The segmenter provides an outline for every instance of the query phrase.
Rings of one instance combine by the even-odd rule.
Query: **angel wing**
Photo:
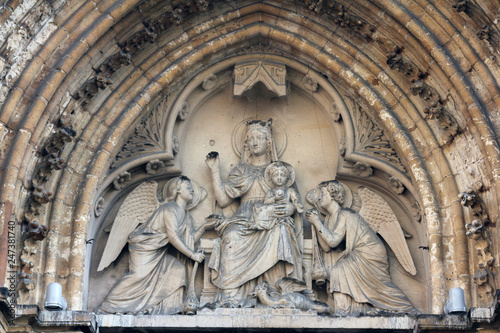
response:
[[[131,192],[126,198],[120,207],[111,229],[110,234],[98,268],[98,272],[104,269],[116,259],[125,245],[129,235],[140,223],[147,221],[160,205],[156,195],[158,184],[154,181],[149,181],[140,185]]]
[[[281,295],[289,293],[300,293],[312,300],[315,301],[315,296],[312,290],[307,289],[306,283],[297,279],[288,277],[284,277],[276,282],[275,286]]]
[[[397,258],[407,272],[413,275],[416,275],[416,269],[412,258],[402,229],[395,214],[385,200],[379,195],[373,191],[365,187],[361,187],[357,190],[363,204],[362,205],[359,214],[364,218],[373,230],[381,235],[394,252]]]
[[[307,288],[306,284],[302,281],[298,280],[294,278],[286,277],[284,277],[276,282],[276,286],[279,291],[283,294],[293,292],[300,292]]]

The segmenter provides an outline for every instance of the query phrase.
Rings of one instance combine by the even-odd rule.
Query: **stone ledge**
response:
[[[92,312],[78,311],[40,311],[38,315],[38,325],[42,327],[49,327],[54,326],[58,327],[65,326],[94,326],[93,323],[95,323],[95,316]]]
[[[471,309],[470,320],[468,314],[456,315],[436,315],[424,314],[413,317],[405,315],[392,315],[348,317],[318,316],[314,310],[304,311],[293,309],[274,309],[264,308],[232,309],[220,308],[215,310],[205,309],[200,310],[197,315],[190,316],[184,315],[146,316],[99,314],[82,311],[39,311],[37,323],[41,331],[57,327],[85,328],[84,332],[128,332],[132,329],[144,332],[164,332],[182,330],[195,331],[227,331],[282,329],[282,330],[299,329],[304,332],[364,332],[368,331],[389,332],[417,332],[423,330],[471,330],[474,309]],[[25,315],[32,314],[33,311],[27,311]]]
[[[96,315],[97,324],[100,330],[104,331],[125,327],[131,327],[147,329],[163,328],[168,329],[266,329],[274,328],[328,330],[336,331],[340,329],[347,330],[357,330],[384,331],[388,330],[403,331],[413,331],[417,324],[416,318],[407,316],[347,317],[318,316],[315,311],[303,311],[291,309],[221,309],[211,310],[203,309],[194,316],[177,315],[173,316],[144,316],[122,315]]]
[[[470,317],[473,322],[483,322],[490,323],[494,321],[497,315],[495,307],[484,308],[475,307],[477,308],[471,308],[470,311]]]

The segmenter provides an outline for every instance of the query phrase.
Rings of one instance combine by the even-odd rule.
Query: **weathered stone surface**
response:
[[[344,1],[169,1],[8,1],[0,9],[0,208],[12,202],[12,214],[22,221],[25,216],[49,227],[48,237],[37,245],[33,258],[33,289],[22,296],[22,302],[43,305],[45,284],[58,276],[71,309],[86,309],[94,262],[107,236],[96,237],[115,218],[118,203],[129,193],[112,190],[114,179],[127,171],[131,176],[128,191],[151,176],[161,182],[182,172],[195,178],[208,187],[212,183],[202,157],[214,149],[226,157],[222,170],[224,177],[237,162],[229,136],[236,123],[247,118],[273,118],[287,125],[288,142],[282,158],[296,168],[299,194],[325,180],[337,178],[355,189],[361,185],[378,190],[395,209],[401,223],[413,237],[407,240],[418,271],[415,282],[401,274],[399,265],[391,265],[391,277],[425,313],[441,314],[448,289],[456,284],[464,288],[472,322],[493,320],[492,300],[500,286],[498,229],[500,181],[499,103],[497,50],[500,44],[498,9],[492,1],[424,1],[360,0],[354,5]],[[262,61],[284,63],[290,90],[282,87],[281,99],[275,99],[258,84],[239,98],[233,98],[231,74],[236,64]],[[113,164],[123,145],[136,140],[135,130],[164,99],[166,104],[162,130],[156,141],[158,146]],[[458,195],[480,181],[484,186],[479,194],[482,204],[470,208],[459,206]],[[51,141],[61,119],[69,119],[76,133],[73,141],[60,145]],[[219,213],[211,189],[210,195],[193,214],[200,223],[208,213]],[[29,232],[27,224],[15,228],[16,257],[23,251],[23,234]],[[461,327],[459,322],[432,319],[427,329]],[[123,262],[101,279],[113,282],[127,269]],[[94,206],[98,197],[106,197],[107,208],[96,218]],[[164,164],[159,174],[146,170],[151,160]],[[422,207],[421,219],[412,220],[414,203]],[[303,233],[309,243],[311,230],[307,222]],[[358,107],[363,110],[363,122],[352,110]],[[180,105],[189,99],[189,113]],[[0,266],[8,267],[6,256],[0,262]],[[270,316],[263,325],[275,323]],[[43,151],[53,145],[57,151]],[[217,75],[216,85],[210,77]]]

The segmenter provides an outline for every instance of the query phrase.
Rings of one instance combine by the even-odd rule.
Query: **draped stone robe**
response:
[[[226,296],[241,300],[246,299],[248,292],[252,292],[257,282],[257,278],[266,279],[272,286],[279,279],[287,276],[302,279],[301,255],[293,227],[285,224],[277,224],[269,230],[254,230],[255,222],[254,217],[265,215],[262,211],[267,210],[271,214],[273,205],[264,205],[263,200],[268,189],[262,177],[266,166],[256,166],[239,163],[230,173],[225,189],[227,195],[233,198],[241,198],[241,203],[234,216],[228,219],[226,227],[221,231],[222,235],[216,242],[209,264],[213,284],[223,291]],[[237,306],[248,306],[240,302]]]
[[[149,220],[144,224],[139,225],[128,237],[128,243],[130,255],[129,264],[129,271],[117,282],[101,305],[95,310],[99,312],[113,313],[171,314],[183,312],[184,290],[187,283],[187,270],[190,269],[191,263],[184,254],[188,254],[194,250],[194,236],[195,232],[192,219],[189,213],[174,202],[169,202],[159,207]],[[169,254],[170,242],[178,252],[176,256]]]
[[[359,214],[349,209],[340,208],[335,214],[326,217],[325,227],[332,232],[333,236],[328,245],[334,249],[345,239],[346,250],[339,254],[335,253],[325,253],[325,263],[329,269],[329,292],[334,293],[341,293],[350,296],[357,304],[350,305],[347,309],[336,309],[337,314],[344,315],[357,315],[361,312],[368,313],[383,310],[391,312],[410,313],[416,312],[414,307],[400,289],[392,282],[389,271],[389,264],[386,249],[382,241]],[[369,309],[364,305],[370,305],[377,309]],[[335,264],[331,264],[334,259]]]

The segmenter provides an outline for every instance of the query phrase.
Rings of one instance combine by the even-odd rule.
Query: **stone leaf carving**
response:
[[[354,174],[360,177],[369,177],[373,174],[373,170],[369,164],[362,162],[356,162],[353,167],[353,170]]]
[[[48,230],[48,227],[45,225],[40,225],[37,221],[33,221],[28,224],[28,230],[27,232],[29,237],[34,240],[42,240],[46,238]]]
[[[97,75],[86,82],[77,91],[74,96],[75,99],[80,101],[80,103],[83,107],[87,106],[99,91],[105,89],[108,85],[112,84],[111,76],[122,66],[128,66],[131,62],[131,56],[139,52],[147,43],[154,43],[160,33],[168,29],[173,25],[180,25],[188,15],[199,12],[203,12],[207,10],[209,5],[209,1],[203,0],[196,0],[194,1],[183,1],[170,11],[162,15],[158,19],[143,22],[145,28],[135,34],[124,42],[119,44],[120,50],[104,61],[96,70]]]
[[[78,90],[74,96],[75,99],[80,101],[82,107],[86,107],[91,101],[96,94],[101,90],[105,89],[109,85],[114,82],[103,73],[98,73],[96,77],[89,79],[83,86],[83,87]]]
[[[190,112],[190,109],[188,103],[185,101],[181,106],[179,111],[178,112],[178,118],[179,120],[183,120],[187,119],[188,116]]]
[[[437,119],[441,129],[446,133],[445,141],[449,143],[458,132],[458,124],[455,119],[444,107],[444,103],[435,89],[423,81],[421,80],[417,80],[412,83],[410,90],[413,95],[418,96],[423,99],[428,103],[428,107],[424,108],[425,119]]]
[[[32,196],[32,199],[38,203],[39,204],[47,204],[52,198],[53,193],[49,191],[42,185],[36,185],[34,189]]]
[[[27,301],[29,298],[30,291],[35,289],[35,283],[33,280],[33,274],[32,270],[34,266],[35,257],[38,251],[38,246],[36,240],[31,238],[27,238],[24,242],[23,248],[20,255],[21,271],[18,276],[19,277],[19,281],[17,285],[18,295],[18,301]]]
[[[445,142],[450,142],[458,131],[458,124],[454,118],[444,107],[444,103],[435,89],[423,81],[429,74],[423,73],[413,62],[402,55],[403,48],[396,45],[390,46],[393,42],[381,40],[386,48],[391,49],[387,56],[387,63],[391,69],[399,71],[412,82],[410,91],[414,96],[418,96],[427,102],[427,106],[423,110],[425,119],[437,119],[440,127],[445,133]]]
[[[421,222],[422,218],[422,215],[420,206],[418,202],[416,200],[411,206],[411,208],[412,214],[416,222]]]
[[[323,0],[306,0],[304,1],[306,5],[309,9],[316,12],[316,13],[320,13],[323,8]]]
[[[329,0],[326,7],[326,14],[330,16],[334,23],[343,28],[348,28],[352,30],[366,40],[370,41],[375,31],[375,27],[371,25],[357,16],[349,14],[346,9],[344,5],[339,4],[335,1]]]
[[[279,63],[268,61],[255,61],[235,65],[234,72],[234,87],[233,92],[234,96],[240,96],[245,92],[249,90],[258,82],[262,82],[266,87],[268,89],[280,97],[287,95],[287,73],[286,66]]]
[[[353,112],[355,124],[355,131],[356,131],[354,152],[380,159],[388,163],[401,171],[406,172],[406,171],[399,158],[396,152],[392,147],[389,141],[386,137],[382,129],[381,129],[373,123],[366,113],[359,105],[355,105]]]
[[[454,2],[452,5],[452,6],[458,13],[467,11],[468,5],[468,0],[459,0],[461,1]]]
[[[303,80],[303,84],[304,86],[308,91],[315,92],[318,90],[318,82],[311,77],[310,75],[306,75]]]
[[[476,32],[476,35],[480,38],[478,39],[489,41],[491,37],[491,27],[487,25],[483,25],[481,29],[480,30]]]
[[[477,193],[483,189],[483,184],[479,182],[458,195],[461,200],[461,204],[465,207],[469,207],[472,211],[473,220],[465,225],[466,230],[466,235],[473,240],[477,255],[477,269],[473,278],[478,287],[478,294],[483,306],[490,306],[493,299],[491,289],[495,290],[495,280],[492,273],[494,258],[490,251],[490,245],[492,244],[491,233],[487,231],[487,226],[491,223],[485,205]]]
[[[124,47],[117,53],[116,53],[109,58],[98,68],[97,73],[103,73],[108,79],[112,75],[123,66],[128,66],[131,62],[131,55],[129,47]]]
[[[480,221],[482,225],[487,225],[490,221],[485,204],[484,203],[479,196],[478,193],[483,187],[482,183],[479,182],[468,188],[468,189],[458,195],[461,200],[461,204],[465,207],[469,207],[472,211],[474,218]]]
[[[167,151],[166,136],[166,131],[165,129],[167,117],[167,100],[165,99],[146,117],[136,129],[134,134],[127,142],[117,156],[115,160],[112,164],[112,167],[116,167],[117,165],[130,160],[135,157],[148,154],[163,152]]]
[[[388,179],[388,185],[390,186],[391,190],[398,194],[402,194],[404,192],[405,188],[403,184],[402,184],[400,180],[393,176]]]
[[[268,54],[285,55],[284,51],[271,45],[265,45],[261,43],[254,45],[252,45],[242,50],[236,51],[235,54],[237,55],[256,54],[260,54],[264,53]]]
[[[425,76],[413,62],[406,58],[402,54],[403,48],[396,46],[394,46],[393,50],[388,54],[387,58],[387,63],[392,70],[397,70],[401,73],[411,81],[413,82],[424,77]]]
[[[203,80],[202,87],[205,91],[213,90],[217,85],[218,83],[218,77],[214,74],[210,74],[208,77]]]
[[[174,154],[178,154],[180,150],[180,142],[179,138],[175,135],[173,135],[172,140],[172,149]]]

